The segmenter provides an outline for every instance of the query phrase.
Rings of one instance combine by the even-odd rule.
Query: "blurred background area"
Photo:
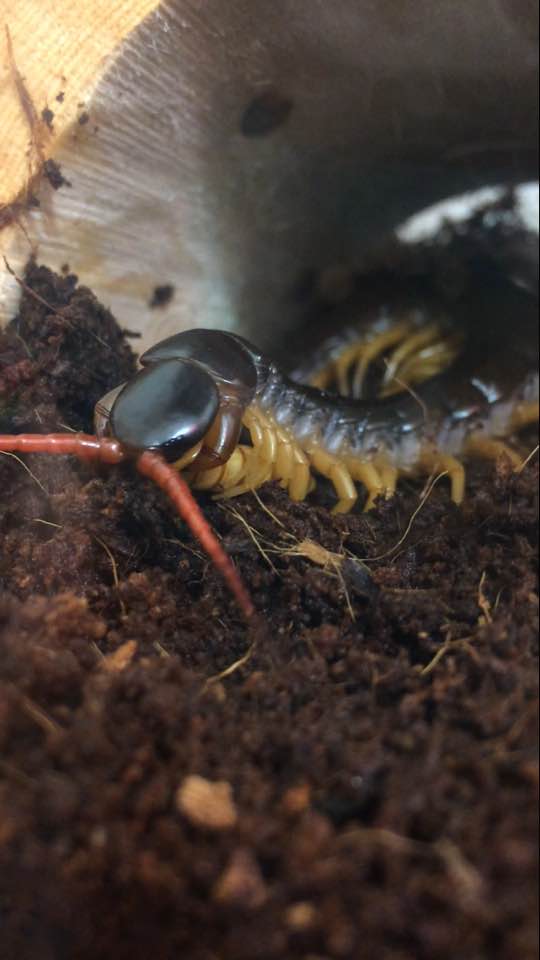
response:
[[[528,0],[443,0],[435,6],[428,0],[373,4],[367,0],[287,0],[272,9],[261,0],[197,3],[192,0],[112,2],[101,0],[20,0],[16,6],[0,0],[3,29],[0,39],[0,251],[19,276],[30,254],[57,271],[74,271],[129,329],[143,333],[143,346],[175,330],[199,325],[239,330],[268,349],[305,321],[307,299],[314,277],[360,275],[373,265],[373,253],[398,239],[407,243],[437,235],[446,219],[459,221],[519,183],[517,210],[527,232],[538,228],[537,158],[537,7]],[[13,315],[21,289],[10,271],[0,262],[0,323]]]

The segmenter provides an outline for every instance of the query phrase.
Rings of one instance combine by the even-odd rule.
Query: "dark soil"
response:
[[[536,544],[537,540],[536,458],[516,477],[504,464],[470,466],[468,498],[461,511],[452,506],[443,479],[410,523],[419,502],[419,484],[404,484],[395,500],[366,515],[331,517],[325,499],[294,506],[279,488],[269,485],[260,491],[265,510],[252,495],[221,505],[200,497],[206,513],[249,586],[268,629],[249,633],[222,581],[158,491],[127,467],[95,469],[70,459],[33,455],[22,462],[0,454],[0,949],[3,960],[221,960],[434,960],[525,960],[536,955],[537,621]],[[76,281],[32,266],[26,279],[42,300],[25,295],[19,315],[0,337],[0,431],[90,429],[94,400],[130,375],[135,360],[114,320]],[[218,675],[244,656],[245,661],[220,680]]]

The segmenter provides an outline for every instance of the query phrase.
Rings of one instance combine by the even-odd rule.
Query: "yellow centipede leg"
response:
[[[365,511],[372,509],[378,496],[383,493],[384,486],[380,475],[374,464],[369,461],[364,461],[354,458],[347,458],[346,464],[351,476],[355,481],[360,482],[364,485],[367,491],[368,495],[364,508]]]
[[[450,455],[444,454],[436,450],[431,451],[425,451],[422,456],[421,461],[425,469],[436,472],[441,471],[447,472],[450,478],[451,490],[451,500],[459,506],[463,501],[465,490],[465,470],[462,463],[454,457]]]
[[[272,478],[272,465],[259,457],[256,448],[245,448],[246,462],[246,466],[241,483],[224,491],[225,498],[232,498],[256,489]]]
[[[405,387],[420,383],[441,372],[455,359],[459,350],[460,339],[456,337],[447,337],[446,339],[436,340],[426,346],[417,353],[409,356],[394,375],[394,379],[388,383],[380,393],[380,397],[387,397],[399,392]]]
[[[344,350],[339,357],[334,360],[334,374],[336,381],[338,393],[343,396],[350,395],[349,380],[349,371],[359,360],[363,352],[365,345],[363,342],[349,347]]]
[[[504,456],[508,458],[515,469],[521,466],[522,459],[517,452],[510,447],[504,441],[485,436],[478,434],[473,434],[468,438],[465,449],[467,454],[489,460],[496,460]]]
[[[334,487],[338,500],[333,509],[332,513],[345,513],[350,511],[357,499],[357,492],[352,478],[345,464],[322,450],[316,448],[309,452],[310,460],[316,470],[331,481]]]
[[[534,401],[518,404],[514,409],[511,420],[511,426],[513,430],[518,430],[522,428],[538,421],[540,414],[538,401]]]
[[[277,450],[277,441],[275,427],[271,420],[258,408],[253,406],[246,414],[244,418],[244,425],[248,427],[253,445],[257,450],[259,456],[270,463],[274,462]]]
[[[310,489],[311,473],[308,460],[298,448],[295,452],[293,467],[288,486],[288,491],[289,495],[293,501],[301,501],[305,499]]]
[[[219,485],[223,472],[223,466],[219,466],[214,468],[195,473],[189,478],[190,485],[197,490],[209,490]]]
[[[338,501],[332,509],[332,513],[348,513],[352,508],[356,502],[358,495],[353,481],[348,470],[344,464],[338,463],[332,469],[330,473],[330,480],[332,481],[338,497]]]
[[[245,474],[251,449],[240,444],[235,450],[223,468],[222,475],[219,482],[219,486],[224,490],[231,488],[241,482]]]
[[[387,349],[403,340],[411,328],[409,322],[403,322],[395,325],[390,329],[376,336],[371,340],[365,343],[362,350],[353,379],[352,386],[351,395],[356,398],[360,397],[362,393],[364,381],[370,364]]]
[[[385,459],[381,459],[377,464],[381,482],[383,488],[385,499],[391,499],[396,491],[399,474],[398,469]]]
[[[412,335],[402,342],[393,352],[388,360],[387,367],[383,380],[383,387],[386,388],[391,383],[398,373],[400,368],[407,358],[408,358],[417,351],[431,343],[435,340],[439,333],[438,327],[432,324]]]
[[[272,472],[273,477],[282,483],[283,487],[287,485],[293,469],[293,449],[291,441],[282,430],[279,430],[277,436],[277,449]]]
[[[249,432],[253,447],[259,447],[264,443],[263,430],[257,410],[249,409],[244,413],[243,424]]]
[[[262,432],[262,441],[260,449],[260,457],[269,463],[274,463],[277,453],[277,447],[278,445],[275,430],[265,423]]]

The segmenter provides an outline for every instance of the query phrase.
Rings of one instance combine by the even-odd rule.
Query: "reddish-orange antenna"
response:
[[[255,612],[253,604],[236,569],[207,522],[183,477],[157,453],[146,451],[137,459],[137,470],[149,478],[166,493],[181,517],[188,525],[214,564],[219,569],[245,615],[249,619]]]
[[[94,435],[79,433],[52,433],[50,434],[0,434],[0,451],[7,452],[36,453],[43,453],[63,455],[73,455],[82,460],[93,460],[108,463],[119,463],[126,459],[126,455],[118,441],[108,438],[99,438]]]
[[[210,527],[181,475],[158,454],[147,450],[135,461],[139,472],[150,479],[165,492],[181,517],[187,524],[215,566],[219,569],[247,619],[251,618],[256,611],[240,576]],[[123,462],[128,458],[120,443],[113,439],[78,433],[68,434],[24,434],[12,435],[0,434],[0,451],[27,453],[72,454],[83,460],[92,460],[110,464]]]

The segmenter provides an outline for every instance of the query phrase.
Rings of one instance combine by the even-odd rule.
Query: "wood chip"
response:
[[[232,795],[232,789],[229,783],[225,781],[210,781],[196,775],[186,777],[176,792],[176,804],[179,811],[194,825],[211,830],[228,830],[236,824],[238,816]]]
[[[317,912],[315,906],[306,900],[292,904],[285,912],[285,922],[290,929],[296,932],[306,931],[315,926],[317,918]]]
[[[120,672],[130,663],[137,649],[137,644],[133,639],[123,644],[113,652],[104,657],[102,664],[103,668],[110,672]]]

